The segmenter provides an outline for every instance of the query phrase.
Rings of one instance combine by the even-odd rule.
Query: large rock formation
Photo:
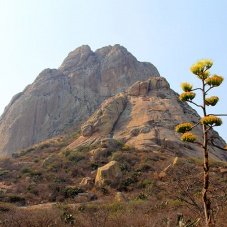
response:
[[[160,76],[157,70],[152,64],[140,62],[123,47],[119,45],[109,46],[99,49],[94,52],[87,46],[82,46],[71,52],[63,62],[59,69],[46,69],[40,73],[36,80],[22,92],[13,97],[0,119],[0,155],[6,155],[18,151],[42,140],[53,136],[62,133],[72,127],[79,127],[81,123],[92,114],[105,99],[118,93],[126,89],[135,82],[139,80],[143,81],[152,76]],[[86,134],[93,133],[89,128],[82,131]],[[93,123],[92,131],[96,127]],[[103,113],[103,117],[109,114]],[[121,102],[120,96],[118,101]]]
[[[175,126],[180,123],[187,122],[197,123],[201,117],[186,103],[180,102],[178,94],[171,90],[167,81],[162,77],[152,77],[145,81],[137,82],[124,92],[117,95],[106,100],[101,106],[83,125],[81,129],[82,135],[68,147],[75,150],[75,147],[83,145],[98,144],[105,138],[109,137],[122,142],[130,147],[134,147],[138,150],[144,150],[154,152],[161,152],[167,150],[177,156],[190,156],[201,157],[203,153],[201,147],[196,144],[192,144],[181,142],[179,136],[175,131]],[[225,151],[210,146],[210,150],[211,158],[218,160],[227,160],[227,155]],[[215,143],[222,147],[225,143],[214,130],[209,135],[216,137]],[[193,130],[198,136],[198,142],[202,142],[202,127],[198,126]],[[89,127],[89,135],[87,132]]]
[[[120,168],[119,163],[116,161],[110,161],[110,162],[103,166],[99,168],[98,167],[97,174],[95,180],[95,185],[98,186],[102,186],[110,184],[115,185],[117,185],[121,180],[122,176],[122,172]]]

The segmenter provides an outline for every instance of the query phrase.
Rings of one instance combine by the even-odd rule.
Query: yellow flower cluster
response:
[[[196,94],[195,93],[190,91],[191,92],[187,91],[189,92],[183,92],[179,97],[180,100],[182,101],[186,101],[193,100],[194,99]]]
[[[181,84],[181,87],[184,92],[190,92],[191,91],[193,86],[189,83],[185,82]]]
[[[211,60],[207,59],[203,59],[192,65],[190,69],[192,73],[196,75],[201,79],[205,79],[209,76],[209,72],[207,70],[212,67],[213,63]]]
[[[192,128],[192,124],[187,122],[186,123],[182,123],[176,126],[175,130],[177,131],[175,132],[181,133],[185,133],[186,131],[190,131]]]
[[[195,142],[196,138],[196,137],[193,133],[189,132],[184,133],[181,137],[181,140],[185,142],[191,142],[191,143]]]
[[[208,78],[205,80],[206,84],[210,85],[211,86],[217,87],[218,86],[223,82],[224,78],[222,76],[214,75],[213,76]]]
[[[220,99],[216,96],[212,96],[210,97],[205,99],[205,103],[207,106],[212,105],[210,106],[215,106],[219,100]]]
[[[200,123],[204,125],[213,126],[219,126],[223,123],[222,122],[221,118],[218,117],[213,115],[209,115],[207,116],[206,116],[202,118],[201,117]]]

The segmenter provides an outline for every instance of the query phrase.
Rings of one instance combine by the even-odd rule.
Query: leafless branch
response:
[[[213,88],[214,88],[214,86],[210,86],[205,92],[205,96],[208,92],[209,91]],[[207,85],[206,83],[205,85]]]
[[[203,91],[202,90],[201,88],[194,88],[196,89],[192,89],[191,91],[199,90]]]
[[[202,108],[203,110],[203,106],[199,105],[196,103],[190,100],[187,100],[187,102],[191,103],[197,106],[198,107]]]

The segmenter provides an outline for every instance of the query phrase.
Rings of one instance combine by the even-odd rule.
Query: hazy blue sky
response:
[[[118,43],[126,47],[138,60],[152,62],[158,69],[162,76],[166,77],[173,89],[180,93],[180,83],[184,81],[191,81],[194,85],[198,84],[197,79],[188,71],[191,64],[202,58],[211,58],[215,62],[212,72],[223,75],[226,79],[221,87],[216,90],[221,100],[214,110],[219,113],[227,113],[227,98],[225,94],[227,90],[227,1],[223,0],[192,0],[188,1],[177,0],[79,0],[0,0],[0,98],[0,114],[13,95],[23,90],[25,86],[32,82],[43,68],[57,68],[70,51],[83,44],[89,44],[93,50],[106,45],[112,45]],[[219,130],[220,134],[227,140],[227,116]]]

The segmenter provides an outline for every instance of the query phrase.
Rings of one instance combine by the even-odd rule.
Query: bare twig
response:
[[[190,100],[187,100],[187,102],[191,103],[197,106],[198,107],[202,108],[203,110],[203,106],[199,105],[196,103]]]

